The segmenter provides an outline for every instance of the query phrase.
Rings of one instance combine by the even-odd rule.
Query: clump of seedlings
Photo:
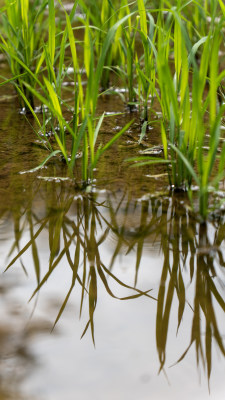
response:
[[[102,92],[114,93],[111,87],[112,74],[119,76],[124,84],[127,95],[121,96],[133,112],[135,104],[140,113],[141,135],[139,142],[148,134],[148,126],[152,124],[152,118],[156,114],[155,103],[160,110],[161,142],[165,157],[157,158],[152,156],[134,157],[135,165],[163,163],[167,166],[169,186],[177,190],[187,190],[192,198],[192,185],[197,183],[199,195],[199,212],[202,219],[206,220],[209,210],[209,193],[218,189],[219,183],[224,177],[225,150],[221,143],[220,127],[224,110],[222,90],[224,76],[222,51],[225,8],[223,1],[171,1],[149,2],[142,0],[130,3],[126,0],[119,1],[87,2],[83,0],[76,0],[69,14],[60,0],[56,3],[52,0],[30,2],[26,0],[16,2],[5,0],[5,6],[1,11],[2,30],[0,48],[6,55],[13,78],[5,79],[5,83],[13,83],[19,95],[20,105],[33,115],[38,127],[37,133],[50,153],[44,162],[51,157],[61,153],[71,173],[75,170],[78,152],[82,159],[82,180],[85,184],[92,180],[99,158],[131,125],[131,121],[103,146],[99,142],[99,134],[105,115],[98,115],[98,99]],[[43,113],[38,116],[35,108],[36,104],[41,105]],[[69,92],[64,90],[69,79],[71,89]],[[50,130],[54,141],[47,136]],[[73,101],[67,98],[68,92]]]

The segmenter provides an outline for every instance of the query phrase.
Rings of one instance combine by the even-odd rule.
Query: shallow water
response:
[[[166,399],[224,399],[225,390],[224,377],[225,370],[224,349],[225,319],[224,287],[225,245],[224,241],[225,219],[222,215],[219,219],[204,226],[194,219],[184,195],[169,193],[163,167],[153,166],[139,170],[130,168],[123,160],[142,151],[146,147],[136,146],[139,133],[138,114],[136,125],[102,159],[95,173],[96,179],[92,188],[84,192],[77,188],[77,181],[68,177],[66,169],[54,158],[39,171],[32,173],[24,172],[40,164],[46,156],[27,121],[19,114],[16,99],[12,91],[4,87],[1,98],[0,125],[1,176],[0,195],[0,251],[2,273],[0,288],[1,315],[0,332],[0,399],[71,400],[75,398],[85,400]],[[130,117],[126,112],[123,116],[107,117],[101,132],[102,141],[126,123]],[[124,109],[119,100],[108,95],[100,106],[110,113]],[[146,145],[158,145],[158,134],[156,128],[150,132]]]

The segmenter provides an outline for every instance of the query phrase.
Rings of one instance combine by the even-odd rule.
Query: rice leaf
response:
[[[62,152],[60,150],[56,150],[54,151],[49,155],[47,157],[41,164],[36,167],[29,170],[24,171],[21,173],[31,173],[35,172],[43,167],[51,158],[60,153]]]
[[[55,25],[55,9],[54,0],[48,0],[49,14],[49,38],[48,42],[51,64],[54,65],[55,51],[55,30],[56,32]]]

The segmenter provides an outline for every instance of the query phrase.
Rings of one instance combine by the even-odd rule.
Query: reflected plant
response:
[[[214,282],[216,275],[216,269],[215,255],[219,256],[222,262],[221,266],[225,268],[225,262],[221,252],[217,247],[216,242],[215,241],[213,250],[208,235],[206,226],[202,224],[199,229],[199,234],[198,251],[196,263],[196,294],[194,306],[194,316],[192,326],[192,331],[190,344],[188,350],[192,344],[195,344],[196,350],[197,364],[201,358],[204,364],[206,361],[208,380],[210,377],[212,366],[212,344],[213,338],[224,357],[225,355],[225,347],[219,331],[219,328],[214,309],[215,302],[225,313],[225,302]],[[199,317],[203,314],[205,321],[205,341],[202,337],[201,330],[201,326],[199,322]]]
[[[104,205],[97,202],[93,195],[78,196],[76,203],[76,214],[71,216],[70,209],[74,203],[74,196],[69,194],[62,189],[62,191],[59,196],[57,190],[53,190],[47,210],[47,214],[44,218],[38,219],[31,209],[26,210],[27,219],[27,223],[30,233],[30,240],[18,253],[8,265],[6,271],[18,261],[29,248],[31,248],[37,282],[37,286],[32,295],[31,299],[35,296],[51,276],[62,260],[66,259],[72,274],[70,287],[56,318],[53,328],[60,318],[67,304],[71,294],[75,287],[79,284],[81,289],[80,308],[80,317],[83,310],[83,305],[86,297],[88,297],[89,311],[89,319],[81,336],[83,337],[90,326],[94,345],[95,344],[94,331],[94,315],[97,303],[98,295],[98,279],[102,282],[108,294],[116,299],[123,300],[135,299],[141,296],[146,296],[151,299],[155,297],[149,296],[149,291],[142,291],[123,282],[115,276],[102,260],[100,246],[106,239],[110,230],[112,229],[111,223],[107,220],[101,212],[102,207],[104,210]],[[49,233],[49,249],[50,253],[48,270],[42,277],[41,268],[36,241],[41,232],[47,228]],[[108,278],[115,282],[132,293],[124,297],[119,297],[114,294],[110,288]],[[18,250],[18,237],[16,240]]]
[[[190,344],[177,362],[181,362],[188,352],[193,343],[195,343],[197,364],[201,361],[207,370],[208,380],[210,379],[212,364],[212,344],[213,338],[222,353],[225,357],[225,349],[216,318],[215,309],[215,305],[225,313],[225,303],[216,279],[220,268],[222,273],[225,266],[225,261],[221,250],[218,242],[216,229],[213,243],[209,239],[206,224],[190,224],[191,215],[188,209],[179,212],[179,203],[172,199],[165,215],[163,223],[166,229],[161,238],[162,242],[162,249],[164,256],[164,261],[158,295],[156,326],[156,340],[160,363],[160,370],[164,368],[166,360],[166,350],[170,317],[175,294],[178,300],[178,316],[177,333],[178,331],[187,305],[190,307],[193,313]],[[189,285],[194,286],[193,304],[190,304],[187,294],[188,282],[185,282],[188,275],[190,281]],[[203,320],[205,320],[205,346],[202,332]]]
[[[149,234],[149,224],[148,213],[151,209],[148,200],[140,202],[132,200],[125,190],[118,205],[116,199],[112,196],[110,196],[107,201],[109,205],[109,209],[113,232],[116,234],[117,240],[117,244],[115,250],[112,254],[110,265],[110,271],[116,262],[117,257],[126,249],[126,255],[132,252],[135,254],[136,261],[135,264],[135,269],[134,286],[136,287],[138,279],[138,275],[142,257],[144,250],[144,245],[146,238]],[[129,230],[131,215],[135,214],[137,210],[140,215],[140,219],[135,229],[132,228],[132,232]],[[120,208],[124,209],[121,217]],[[151,214],[151,223],[154,217]]]
[[[135,254],[135,286],[138,281],[138,275],[142,266],[141,261],[145,245],[150,241],[156,244],[161,250],[163,261],[157,300],[156,325],[156,343],[160,365],[159,371],[164,370],[166,363],[166,353],[168,342],[169,326],[174,305],[177,309],[177,335],[185,317],[188,307],[192,317],[190,333],[190,343],[177,362],[178,363],[184,359],[192,345],[195,345],[197,365],[201,362],[207,371],[208,381],[210,381],[212,365],[213,340],[225,357],[225,347],[216,315],[216,309],[225,312],[225,302],[223,293],[224,287],[224,273],[225,261],[221,246],[224,242],[224,218],[210,228],[215,232],[212,240],[212,232],[208,232],[208,225],[204,223],[197,223],[191,210],[187,207],[188,199],[184,195],[180,195],[180,200],[175,195],[170,198],[154,197],[139,202],[135,202],[125,196],[121,200],[120,206],[123,210],[122,221],[117,213],[117,208],[110,207],[111,217],[113,224],[113,231],[118,238],[117,246],[111,260],[111,268],[116,261],[116,257],[122,253],[127,255],[132,252]],[[131,215],[134,215],[135,211],[139,216],[139,221],[135,221],[135,229],[131,222]],[[190,302],[190,293],[193,287],[193,296]]]
[[[68,191],[68,185],[45,182],[51,194],[46,203],[46,214],[40,218],[32,209],[32,204],[25,210],[20,210],[26,218],[19,236],[15,235],[15,245],[11,248],[20,250],[6,268],[11,268],[30,249],[32,253],[37,284],[31,298],[35,296],[64,261],[71,271],[71,283],[54,323],[58,322],[69,300],[72,292],[80,287],[80,315],[82,315],[86,300],[88,301],[89,317],[82,336],[90,329],[94,343],[94,317],[98,299],[98,287],[100,281],[107,293],[115,299],[124,300],[133,299],[143,296],[154,299],[147,291],[138,289],[138,277],[142,267],[142,255],[146,254],[145,245],[150,242],[160,250],[163,260],[157,299],[156,324],[156,343],[161,370],[165,369],[169,327],[173,308],[177,306],[177,335],[188,308],[191,318],[190,343],[177,362],[182,362],[193,343],[195,345],[197,364],[202,363],[206,368],[209,381],[212,368],[213,341],[216,343],[221,352],[225,357],[225,349],[216,315],[219,309],[225,313],[225,303],[223,294],[225,258],[220,246],[224,243],[225,222],[223,218],[218,224],[210,225],[210,236],[208,230],[209,224],[196,223],[193,214],[187,206],[187,199],[182,194],[179,201],[177,197],[156,196],[142,201],[134,201],[125,190],[119,200],[108,193],[103,202],[99,202],[96,194],[78,194],[74,200],[74,194]],[[134,254],[135,273],[134,278],[134,286],[129,285],[118,279],[113,270],[121,253]],[[49,236],[49,265],[46,272],[42,272],[37,239],[47,228]],[[101,247],[111,233],[116,239],[112,251],[111,260],[107,266],[102,258]],[[124,297],[117,297],[110,287],[113,282],[130,292]],[[24,231],[29,227],[30,239],[21,250],[19,244]],[[134,228],[133,216],[136,215]],[[205,320],[205,330],[202,326]],[[17,227],[19,222],[17,215]]]

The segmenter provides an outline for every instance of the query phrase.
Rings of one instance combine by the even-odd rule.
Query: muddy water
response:
[[[152,166],[141,170],[131,169],[123,160],[144,150],[145,146],[136,146],[140,128],[137,115],[133,115],[137,120],[133,127],[110,152],[105,154],[95,173],[96,179],[92,187],[85,192],[77,189],[79,182],[68,177],[66,169],[55,158],[36,173],[25,173],[40,163],[46,156],[26,119],[19,114],[17,101],[12,91],[5,88],[1,90],[0,134],[0,251],[2,272],[0,287],[1,316],[0,329],[0,399],[70,400],[77,399],[86,400],[181,399],[224,399],[225,391],[224,376],[225,372],[224,349],[225,319],[224,286],[225,246],[224,241],[225,217],[203,226],[195,220],[188,207],[187,199],[181,194],[171,195],[168,191],[164,167]],[[128,121],[130,116],[126,114],[107,118],[100,136],[103,141]],[[103,99],[101,107],[109,113],[124,110],[120,100],[109,96]],[[158,145],[157,120],[146,141],[146,146]]]

